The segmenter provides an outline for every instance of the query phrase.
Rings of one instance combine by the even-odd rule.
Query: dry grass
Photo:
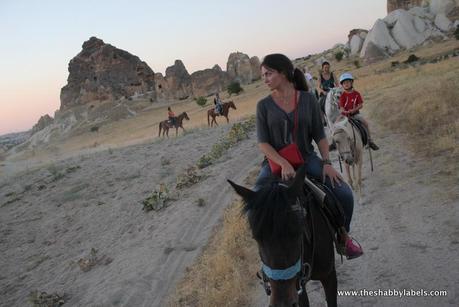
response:
[[[368,103],[367,108],[371,117],[384,127],[396,132],[410,135],[412,145],[416,152],[430,158],[435,157],[443,153],[448,158],[457,161],[459,153],[458,142],[459,132],[459,62],[457,57],[437,64],[429,64],[417,67],[385,74],[366,77],[358,82],[358,86],[367,98]]]
[[[258,257],[255,243],[251,238],[246,220],[241,214],[242,203],[238,202],[229,207],[225,212],[222,228],[213,235],[208,246],[195,265],[189,268],[185,277],[179,284],[171,299],[170,306],[245,306],[250,305],[250,295],[256,285],[255,276],[255,271],[258,266]]]

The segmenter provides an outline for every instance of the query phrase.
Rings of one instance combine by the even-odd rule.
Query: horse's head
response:
[[[189,118],[186,112],[183,112],[182,114],[184,119],[189,120],[191,119]]]
[[[325,113],[329,122],[333,123],[337,119],[340,114],[339,107],[339,99],[342,93],[343,93],[343,89],[340,87],[334,87],[336,88],[331,88],[328,94],[327,95],[325,103]]]
[[[229,107],[235,109],[236,110],[237,109],[233,101],[229,101],[228,103]]]
[[[271,299],[271,304],[276,306],[283,304],[290,306],[294,303],[298,302],[297,281],[302,261],[302,235],[305,225],[305,213],[300,200],[304,198],[303,188],[305,173],[304,166],[298,170],[294,180],[288,185],[277,180],[269,179],[264,182],[261,189],[256,192],[229,181],[235,190],[244,200],[243,212],[246,213],[252,234],[258,245],[260,257],[263,264],[263,271],[268,278],[272,292]]]
[[[355,160],[354,154],[355,152],[353,139],[349,132],[350,122],[346,119],[348,118],[344,118],[334,124],[333,139],[336,144],[337,149],[342,160],[346,162],[348,165],[352,165]]]

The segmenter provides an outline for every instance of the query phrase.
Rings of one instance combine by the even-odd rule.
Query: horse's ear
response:
[[[289,187],[289,192],[291,192],[295,194],[298,194],[301,190],[304,184],[304,179],[306,175],[306,170],[305,165],[302,165],[296,172],[295,178],[294,179],[292,183]]]
[[[252,198],[253,198],[256,193],[256,192],[253,191],[242,186],[238,185],[230,180],[227,180],[231,185],[233,187],[237,194],[241,196],[246,201]]]

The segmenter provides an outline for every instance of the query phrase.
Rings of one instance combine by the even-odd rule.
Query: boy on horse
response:
[[[171,126],[175,126],[176,121],[176,117],[174,112],[171,109],[171,107],[168,107],[168,117],[169,123]]]
[[[222,102],[220,98],[219,93],[216,93],[216,95],[214,99],[215,109],[215,114],[220,115],[222,114]]]
[[[369,126],[368,122],[360,114],[360,110],[363,106],[363,101],[362,97],[360,93],[354,89],[353,85],[354,81],[352,74],[348,73],[343,73],[340,77],[340,83],[344,90],[343,94],[340,97],[339,103],[341,114],[345,116],[353,118],[359,121],[364,125],[367,130],[368,134],[368,146],[373,150],[378,150],[379,148],[371,139]]]

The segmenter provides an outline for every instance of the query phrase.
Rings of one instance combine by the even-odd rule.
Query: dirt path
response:
[[[250,139],[239,143],[228,151],[217,163],[204,169],[201,174],[206,178],[199,183],[171,196],[177,199],[161,211],[143,212],[141,203],[155,188],[160,182],[169,187],[175,186],[176,177],[210,150],[211,146],[227,133],[231,125],[226,125],[215,129],[197,129],[182,137],[84,155],[66,160],[18,175],[0,178],[0,247],[2,251],[0,281],[1,306],[25,306],[30,292],[34,290],[69,294],[68,306],[164,306],[167,294],[184,273],[187,266],[191,265],[206,243],[214,226],[218,224],[224,209],[234,195],[229,189],[226,177],[240,182],[260,159],[255,143],[253,132]],[[112,259],[111,263],[99,263],[87,272],[81,271],[77,263],[80,258],[88,258],[91,248],[95,248],[100,259]],[[200,198],[204,199],[206,206],[200,207],[195,203]]]
[[[364,195],[362,205],[355,204],[353,221],[351,225],[352,234],[362,245],[365,253],[361,258],[341,263],[337,256],[338,290],[411,290],[448,290],[447,297],[400,297],[342,296],[338,298],[339,306],[456,306],[459,299],[459,262],[457,258],[459,250],[459,202],[457,174],[453,174],[447,170],[437,169],[433,163],[412,154],[404,145],[408,142],[404,137],[392,134],[382,134],[380,129],[376,133],[381,150],[373,155],[375,170],[371,175],[369,161],[364,164]],[[325,299],[320,282],[309,282],[308,293],[312,306],[325,306]],[[267,298],[260,287],[258,292],[255,296],[256,306],[266,306]],[[334,165],[339,169],[338,163]]]

